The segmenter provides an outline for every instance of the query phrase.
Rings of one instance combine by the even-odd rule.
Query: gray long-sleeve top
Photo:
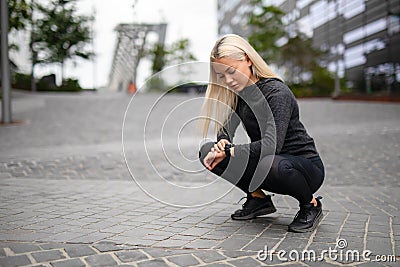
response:
[[[299,110],[297,102],[293,94],[287,86],[281,81],[277,79],[263,79],[259,80],[256,84],[246,87],[238,93],[238,102],[235,112],[232,112],[217,135],[217,140],[226,139],[232,142],[236,129],[241,121],[252,143],[235,145],[235,157],[262,157],[273,154],[288,154],[310,158],[318,155],[314,140],[308,135],[304,126],[299,119]]]

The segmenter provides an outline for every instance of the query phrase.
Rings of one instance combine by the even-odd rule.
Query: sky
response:
[[[159,23],[163,22],[167,23],[166,44],[169,44],[181,38],[189,38],[191,45],[190,50],[196,57],[200,61],[208,61],[210,52],[217,37],[217,5],[216,0],[116,0],[112,1],[96,0],[80,0],[78,3],[79,12],[83,14],[92,14],[95,10],[95,17],[94,28],[95,36],[93,45],[95,53],[97,54],[95,61],[88,61],[78,60],[75,64],[68,62],[65,68],[65,76],[77,78],[80,84],[83,88],[99,88],[107,85],[116,41],[116,34],[113,29],[120,23]],[[138,72],[138,87],[142,82],[150,73],[150,62],[141,62]],[[59,69],[55,67],[38,67],[36,71],[38,78],[51,72],[59,73]],[[132,7],[136,1],[135,8]]]

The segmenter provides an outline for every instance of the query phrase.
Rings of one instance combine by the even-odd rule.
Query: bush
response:
[[[31,76],[26,74],[20,73],[14,73],[12,79],[12,88],[14,88],[26,90],[30,90],[31,88]]]
[[[78,80],[69,78],[69,79],[64,80],[61,86],[56,86],[50,83],[45,81],[42,79],[36,82],[36,85],[37,91],[61,92],[78,92],[82,90],[81,86],[79,84]],[[14,73],[13,77],[12,86],[13,88],[25,90],[31,90],[31,76],[26,74],[20,73]]]
[[[295,84],[290,84],[289,87],[293,93],[297,97],[318,97],[331,96],[334,90],[334,79],[329,71],[321,67],[317,67],[312,73],[313,77],[311,82]]]

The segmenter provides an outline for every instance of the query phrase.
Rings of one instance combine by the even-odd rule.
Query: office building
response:
[[[264,1],[264,5],[276,5],[286,13],[283,21],[289,34],[299,30],[312,38],[314,46],[330,52],[330,57],[328,67],[330,71],[337,72],[340,77],[346,76],[349,85],[361,90],[372,91],[400,92],[400,0],[304,0],[272,0]],[[248,14],[254,9],[250,4],[250,0],[241,0],[226,1],[218,0],[218,10],[219,34],[236,33],[245,36],[250,35],[250,30],[247,24]]]

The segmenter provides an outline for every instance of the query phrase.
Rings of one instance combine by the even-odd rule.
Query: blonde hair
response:
[[[251,73],[256,79],[263,78],[281,78],[272,71],[268,65],[248,42],[241,37],[235,34],[228,34],[219,38],[216,42],[211,52],[210,59],[210,72],[209,83],[206,91],[205,98],[201,111],[201,116],[202,120],[201,125],[202,136],[206,138],[212,118],[215,112],[215,118],[214,131],[217,132],[221,130],[224,122],[227,120],[229,116],[236,108],[238,97],[236,93],[222,85],[217,75],[212,66],[214,61],[221,58],[227,57],[242,61],[249,59],[252,63],[251,67]]]

